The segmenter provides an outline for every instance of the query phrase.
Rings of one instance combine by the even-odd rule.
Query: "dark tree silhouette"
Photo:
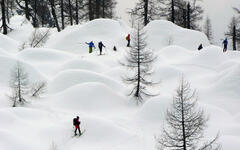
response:
[[[145,95],[146,96],[154,96],[154,94],[151,94],[147,89],[148,86],[152,86],[154,84],[149,78],[152,72],[152,66],[151,68],[152,63],[156,58],[153,53],[153,52],[147,49],[146,50],[145,33],[140,29],[139,24],[133,35],[132,46],[128,52],[127,57],[126,55],[127,64],[121,63],[125,66],[133,70],[134,70],[134,74],[132,76],[128,76],[122,79],[128,84],[133,85],[133,87],[129,95],[133,95],[133,97],[137,99],[136,100],[137,104],[141,103]]]
[[[8,29],[6,17],[6,4],[5,0],[1,0],[1,7],[2,19],[1,17],[2,21],[2,24],[1,29],[3,29],[3,34],[5,34],[5,36],[8,32],[8,30],[6,29]]]
[[[231,21],[229,27],[228,25],[228,30],[225,34],[225,36],[226,36],[232,40],[232,42],[233,50],[237,50],[237,42],[239,46],[240,42],[240,29],[237,29],[237,20],[234,16]]]
[[[129,13],[132,15],[133,14],[138,17],[136,18],[143,22],[143,25],[146,26],[150,21],[160,17],[160,12],[158,11],[162,8],[159,5],[163,3],[163,0],[138,0],[140,1],[136,4],[135,8],[128,12]]]
[[[59,26],[58,19],[56,13],[55,0],[49,0],[51,9],[52,15],[54,19],[55,25],[57,29],[58,32],[62,31],[61,30]]]

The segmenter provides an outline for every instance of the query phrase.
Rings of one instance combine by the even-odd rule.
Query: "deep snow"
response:
[[[166,110],[170,105],[177,86],[181,77],[184,76],[198,92],[199,104],[209,114],[210,118],[206,132],[206,138],[210,138],[220,131],[220,141],[224,150],[239,150],[240,146],[240,96],[239,92],[240,76],[240,56],[239,52],[228,51],[223,54],[221,48],[209,44],[206,36],[202,33],[181,28],[167,21],[153,21],[145,29],[148,36],[147,40],[149,47],[153,49],[158,58],[154,65],[155,72],[153,76],[154,81],[162,81],[158,88],[160,95],[149,99],[140,106],[136,106],[133,100],[127,96],[128,87],[122,82],[121,77],[129,72],[119,64],[127,50],[125,36],[132,31],[123,22],[106,19],[95,20],[82,25],[69,27],[59,33],[52,29],[50,38],[44,48],[29,48],[19,52],[19,46],[28,39],[34,30],[28,22],[23,22],[24,18],[16,15],[12,20],[12,26],[15,30],[7,36],[0,34],[0,86],[1,90],[0,97],[0,150],[39,150],[48,149],[53,141],[60,150],[77,150],[81,149],[88,150],[155,150],[154,136],[159,134]],[[21,62],[29,77],[31,83],[38,81],[48,81],[47,91],[40,99],[29,98],[29,103],[22,107],[12,108],[11,103],[6,95],[9,91],[10,72],[17,62]],[[83,129],[87,129],[84,135],[78,138],[73,138],[72,118],[79,114]],[[104,50],[105,55],[99,56],[96,49],[92,54],[88,54],[88,46],[83,43],[91,41],[92,39],[97,47],[97,41],[102,41],[107,46]],[[200,51],[196,50],[200,43],[204,44],[204,49]],[[112,50],[114,44],[118,49],[117,53]]]

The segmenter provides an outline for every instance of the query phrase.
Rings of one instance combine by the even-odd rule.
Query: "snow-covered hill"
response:
[[[57,34],[54,29],[44,48],[29,48],[19,52],[19,46],[28,39],[34,29],[29,27],[29,23],[22,23],[22,17],[18,16],[13,21],[14,31],[7,36],[0,34],[0,150],[47,150],[53,141],[59,150],[155,150],[155,135],[159,134],[164,118],[166,110],[171,102],[174,92],[182,75],[191,83],[192,87],[198,91],[199,103],[210,116],[206,133],[206,138],[210,138],[220,131],[220,141],[224,150],[239,150],[240,146],[240,93],[240,76],[240,53],[231,51],[223,54],[221,48],[209,44],[206,36],[202,33],[181,28],[167,21],[153,21],[145,29],[148,36],[147,42],[150,49],[151,47],[159,58],[154,64],[155,72],[152,79],[162,82],[158,88],[160,95],[147,100],[143,105],[136,106],[133,100],[127,96],[129,88],[122,82],[121,77],[127,73],[124,67],[119,64],[127,50],[125,36],[132,30],[121,21],[102,19],[92,21],[82,25],[69,27]],[[5,94],[9,94],[9,87],[10,73],[17,61],[22,62],[24,68],[28,74],[31,83],[38,81],[48,81],[47,92],[39,99],[29,98],[29,103],[22,107],[11,108],[11,102]],[[104,50],[105,55],[99,56],[96,49],[92,54],[88,54],[88,46],[84,43],[92,40],[96,43],[101,40],[107,46]],[[82,137],[73,138],[72,118],[80,115],[81,127],[87,130]],[[200,51],[196,50],[200,43],[204,44],[204,49]],[[117,52],[112,50],[113,46],[117,46]]]

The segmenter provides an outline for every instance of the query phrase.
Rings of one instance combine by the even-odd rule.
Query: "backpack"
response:
[[[103,44],[100,42],[98,43],[98,47],[102,47]]]
[[[126,40],[130,40],[130,35],[131,34],[127,35]]]
[[[77,118],[74,118],[73,120],[73,124],[74,126],[77,125]]]

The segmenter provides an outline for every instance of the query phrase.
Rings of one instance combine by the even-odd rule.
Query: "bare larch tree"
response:
[[[150,94],[147,89],[148,86],[152,86],[154,84],[149,78],[152,72],[152,63],[156,58],[151,50],[146,49],[147,44],[146,44],[144,31],[138,26],[140,26],[139,24],[133,35],[132,47],[130,49],[127,53],[126,59],[127,63],[122,65],[134,70],[134,74],[131,76],[124,77],[123,80],[128,84],[133,85],[133,87],[129,95],[133,95],[133,97],[137,99],[136,100],[137,104],[141,103],[143,99],[143,96],[154,96],[154,94]]]
[[[189,83],[182,79],[180,84],[176,91],[176,95],[174,96],[173,101],[171,108],[167,110],[166,117],[166,124],[163,125],[163,129],[161,135],[157,138],[157,149],[160,150],[216,150],[220,149],[220,145],[216,143],[217,135],[212,141],[204,143],[205,142],[200,141],[203,137],[203,133],[207,123],[208,119],[202,109],[198,109],[196,105],[197,105],[196,91],[191,90]],[[203,143],[202,145],[199,143]]]
[[[12,89],[12,95],[10,97],[13,102],[13,107],[15,107],[19,104],[23,105],[26,101],[24,97],[28,92],[29,86],[28,77],[27,73],[24,70],[21,64],[18,62],[14,69],[12,70],[11,75],[10,86]]]

